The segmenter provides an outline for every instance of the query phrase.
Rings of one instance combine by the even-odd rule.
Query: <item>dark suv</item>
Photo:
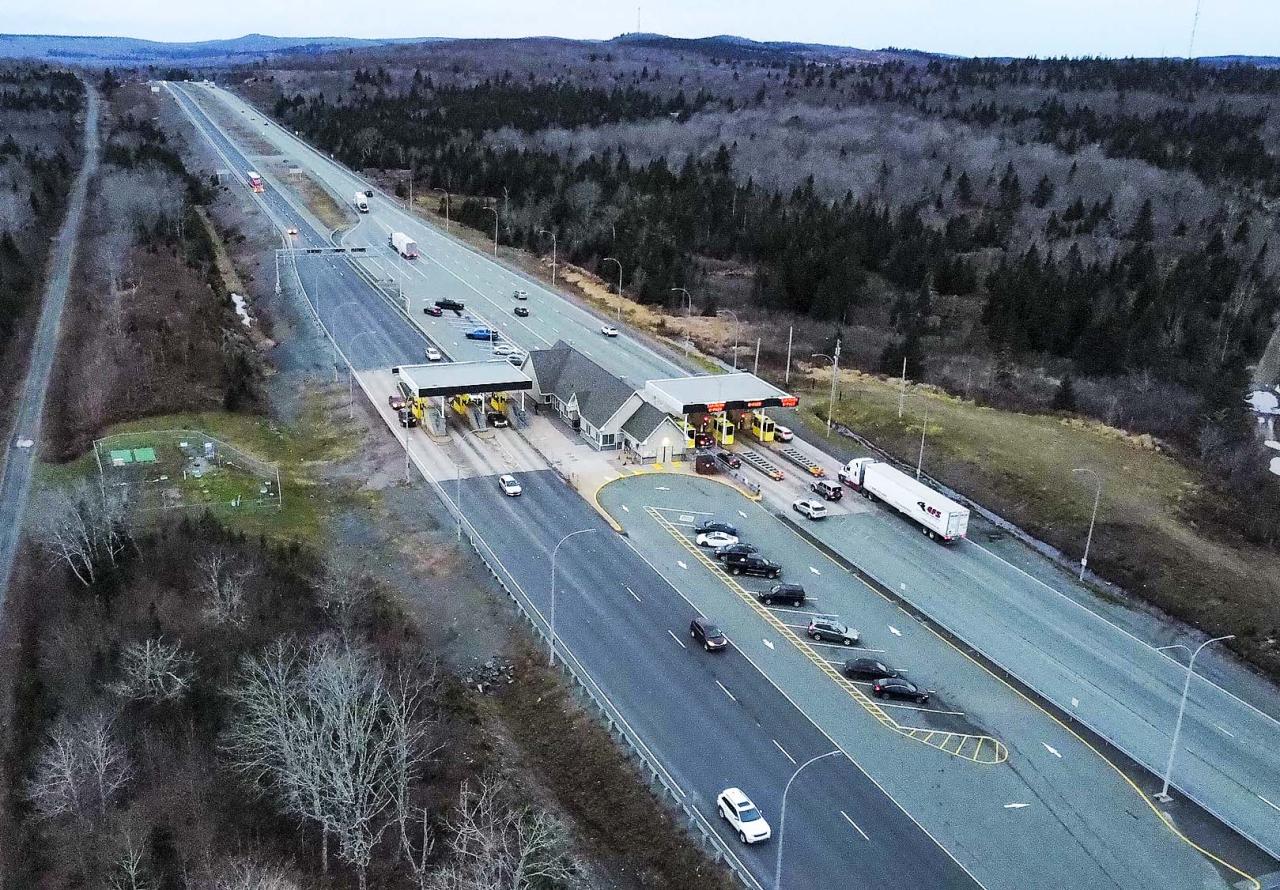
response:
[[[735,544],[724,545],[716,549],[714,554],[716,559],[723,561],[731,557],[737,557],[746,556],[758,552],[758,548],[754,545],[741,541]]]
[[[757,594],[757,599],[766,605],[771,605],[775,603],[780,603],[796,607],[804,606],[806,599],[805,589],[799,584],[788,583],[776,584],[768,590]]]
[[[690,626],[690,637],[702,644],[705,650],[709,652],[725,649],[728,644],[727,636],[709,619],[699,616],[692,620]]]
[[[436,306],[443,310],[463,311],[464,307],[464,303],[460,301],[449,298],[445,298],[434,301]]]
[[[734,575],[745,574],[776,579],[781,576],[781,566],[756,554],[750,554],[743,556],[728,556],[724,561],[729,572]]]
[[[810,490],[829,501],[835,501],[840,500],[843,496],[843,486],[837,482],[833,482],[829,480],[823,479],[814,481],[810,485]]]

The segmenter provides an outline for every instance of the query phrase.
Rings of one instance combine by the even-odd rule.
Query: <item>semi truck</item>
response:
[[[838,473],[838,479],[869,499],[882,501],[919,525],[929,538],[949,542],[965,537],[969,516],[969,510],[888,464],[872,458],[858,458],[848,462]]]
[[[354,203],[357,210],[361,213],[369,213],[369,208],[368,199],[362,190],[354,193]]]
[[[418,256],[418,248],[415,241],[405,234],[400,232],[392,232],[389,238],[390,245],[395,248],[400,255],[408,260]]]

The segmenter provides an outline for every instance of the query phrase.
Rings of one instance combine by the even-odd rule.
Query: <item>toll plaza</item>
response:
[[[765,412],[765,408],[795,408],[798,404],[798,398],[747,372],[653,380],[645,384],[643,396],[650,403],[678,419],[685,431],[687,448],[706,447],[713,443],[731,447],[739,436],[745,436],[765,444],[774,440],[775,422]]]
[[[523,392],[532,389],[533,381],[524,371],[504,360],[435,363],[397,366],[391,369],[402,403],[399,407],[402,425],[419,425],[435,435],[447,435],[447,411],[452,410],[473,430],[482,431],[488,428],[491,419],[505,418],[508,423],[521,423],[523,419]],[[512,402],[511,393],[521,394],[520,402]]]

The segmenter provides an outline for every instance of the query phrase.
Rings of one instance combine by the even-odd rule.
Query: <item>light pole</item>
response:
[[[687,314],[692,315],[692,309],[691,296],[686,288],[679,287],[670,288],[671,292],[678,292],[682,293],[687,304]]]
[[[1232,634],[1212,638],[1201,643],[1193,652],[1186,646],[1181,644],[1159,647],[1160,650],[1180,648],[1191,653],[1187,668],[1178,713],[1172,738],[1161,790],[1154,797],[1162,802],[1167,803],[1171,801],[1171,797],[1168,792],[1174,759],[1179,739],[1195,659],[1202,650],[1212,643],[1234,639],[1236,635]]]
[[[450,221],[450,205],[451,201],[449,192],[445,189],[437,186],[433,191],[442,192],[445,196],[446,224],[446,233],[449,233]]]
[[[538,234],[548,234],[552,238],[553,244],[552,279],[553,288],[556,282],[557,254],[557,235],[552,231],[545,229],[541,229]]]
[[[353,419],[354,413],[353,408],[354,398],[353,381],[354,373],[352,364],[348,356],[349,396],[349,420]],[[372,335],[376,332],[368,329],[355,334],[348,342],[349,350],[361,336]]]
[[[614,262],[618,267],[618,319],[620,323],[622,319],[623,287],[623,270],[621,262],[615,258],[609,257],[605,257],[601,262]]]
[[[785,836],[785,824],[787,795],[792,783],[806,767],[822,759],[843,753],[837,749],[814,757],[799,766],[787,781],[783,794],[779,820],[779,833],[775,861],[775,875],[773,885],[774,890],[781,890],[781,875],[783,844]]]
[[[794,332],[794,325],[789,327],[787,354],[784,382],[784,385],[789,386],[789,379],[791,360],[793,334]]]
[[[499,216],[497,208],[485,206],[484,210],[494,213],[494,257],[498,258],[498,238]]]
[[[921,440],[915,479],[919,480],[922,470],[923,454],[928,421],[929,408],[929,404],[926,400],[924,418],[922,426]]]
[[[1099,504],[1102,481],[1100,475],[1091,468],[1073,468],[1072,473],[1085,473],[1090,474],[1094,477],[1096,485],[1094,502],[1084,552],[1080,562],[1080,568],[1078,580],[1082,582],[1088,563],[1088,556]]]
[[[594,528],[587,528],[568,533],[559,540],[553,550],[551,565],[551,594],[549,628],[549,665],[554,666],[556,636],[555,625],[556,585],[556,557],[561,546],[571,538],[583,534],[602,531],[602,529]]]
[[[334,382],[338,383],[338,371],[339,365],[338,350],[335,332],[330,328],[325,328],[330,337],[333,355],[334,373]],[[337,312],[348,305],[360,305],[360,301],[356,300],[347,300],[335,307],[331,312],[331,320],[333,320]]]
[[[834,400],[834,385],[831,390],[831,394],[829,398],[829,403],[827,423],[827,435],[829,435],[831,430],[831,416],[833,412]],[[823,358],[832,362],[832,375],[834,381],[836,370],[836,365],[837,359],[832,356],[822,353],[813,353],[810,358]]]
[[[719,310],[717,314],[729,314],[734,317],[735,325],[735,331],[733,353],[733,368],[737,370],[737,362],[738,342],[741,324],[738,314],[733,310],[724,309]]]

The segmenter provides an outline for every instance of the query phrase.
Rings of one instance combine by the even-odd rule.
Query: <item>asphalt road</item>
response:
[[[556,559],[556,634],[668,769],[677,785],[765,887],[772,881],[782,791],[797,764],[833,750],[835,746],[737,651],[709,654],[690,642],[687,627],[696,610],[606,525],[572,488],[550,471],[518,475],[525,493],[516,499],[500,494],[492,477],[463,480],[461,497],[468,517],[478,529],[503,529],[498,555],[540,614],[550,616],[552,551],[568,530],[595,529],[565,542]],[[799,776],[788,795],[783,886],[790,888],[922,886],[932,888],[979,887],[947,853],[849,759],[842,755],[816,762]],[[716,816],[715,795],[731,785],[741,787],[761,809],[776,832],[773,841],[744,848]]]
[[[65,217],[53,245],[40,314],[19,399],[12,435],[5,447],[3,471],[0,475],[0,613],[4,607],[18,541],[26,512],[37,445],[23,448],[16,445],[19,440],[40,441],[42,418],[50,375],[56,357],[59,329],[75,259],[90,181],[97,170],[99,155],[99,101],[95,88],[86,80],[86,100],[84,130],[84,158],[69,195]]]

